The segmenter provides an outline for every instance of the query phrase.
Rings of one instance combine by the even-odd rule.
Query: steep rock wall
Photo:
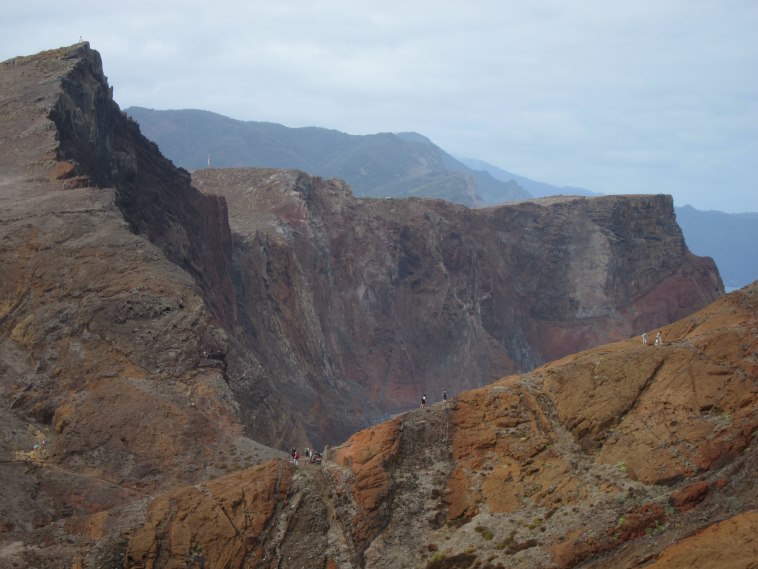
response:
[[[437,200],[356,199],[340,181],[326,181],[294,171],[229,169],[196,171],[192,181],[205,192],[222,195],[230,205],[231,225],[238,236],[235,257],[240,319],[246,333],[245,344],[274,376],[297,394],[291,409],[305,421],[316,442],[338,440],[359,425],[416,405],[424,392],[435,402],[446,388],[451,394],[603,342],[626,338],[689,314],[724,293],[714,262],[690,254],[675,220],[669,196],[621,196],[548,199],[474,211]],[[254,407],[256,394],[239,385],[238,395]]]
[[[212,314],[231,336],[211,347],[212,357],[224,362],[227,380],[234,388],[248,433],[272,445],[340,440],[356,429],[414,405],[425,391],[433,401],[447,388],[451,394],[601,342],[622,338],[689,313],[722,293],[713,263],[689,255],[673,216],[670,198],[658,196],[549,200],[475,211],[434,200],[356,200],[345,185],[289,172],[231,170],[197,174],[195,179],[208,196],[192,188],[187,172],[173,167],[122,113],[112,99],[99,56],[84,43],[42,60],[52,84],[48,113],[57,134],[55,176],[67,190],[81,186],[114,187],[116,203],[133,230],[147,236],[172,261],[191,274]],[[225,202],[233,199],[232,221],[238,238],[233,249]]]
[[[414,406],[425,391],[435,401],[446,388],[451,394],[604,341],[623,338],[689,313],[721,294],[721,285],[713,264],[688,253],[672,214],[670,197],[649,196],[545,200],[475,211],[436,200],[356,200],[345,185],[293,172],[229,170],[196,173],[195,180],[209,196],[192,188],[187,172],[174,168],[118,109],[103,73],[99,55],[84,44],[14,62],[8,69],[19,76],[9,83],[20,101],[40,101],[8,114],[25,134],[13,142],[17,158],[34,155],[44,148],[55,165],[50,176],[65,190],[113,187],[116,203],[131,229],[157,245],[166,257],[191,275],[215,321],[227,331],[213,336],[205,355],[218,362],[235,394],[241,419],[249,435],[275,446],[331,443],[392,413]],[[235,244],[226,217],[226,201],[232,204]],[[47,142],[33,148],[31,135]],[[35,81],[23,68],[34,64]],[[33,128],[23,127],[23,121],[38,121]]]
[[[70,50],[62,60],[71,66],[62,76],[59,96],[49,114],[56,126],[59,140],[57,155],[58,161],[66,161],[72,166],[62,178],[72,180],[66,186],[87,185],[115,188],[118,206],[134,230],[145,234],[164,251],[167,257],[192,275],[215,315],[227,329],[233,329],[235,318],[234,290],[231,284],[231,238],[224,199],[203,195],[191,186],[189,173],[177,168],[161,155],[156,145],[142,136],[136,123],[126,117],[112,99],[112,88],[108,86],[99,54],[85,42]]]
[[[701,501],[721,516],[749,502],[742,472],[754,472],[753,399],[744,386],[756,372],[748,302],[719,305],[742,319],[710,324],[705,316],[663,333],[680,344],[657,375],[633,357],[615,367],[594,352],[570,372],[528,376],[526,387],[503,386],[460,397],[461,405],[415,411],[352,439],[317,476],[283,467],[248,468],[266,458],[283,455],[244,436],[299,446],[335,439],[403,405],[414,405],[420,388],[457,390],[615,331],[624,338],[638,325],[691,308],[718,278],[706,264],[689,257],[664,211],[661,235],[644,225],[633,248],[645,252],[627,271],[641,265],[653,284],[601,285],[613,249],[630,240],[628,219],[606,239],[615,208],[666,199],[539,202],[477,212],[436,201],[354,200],[344,185],[289,172],[239,173],[242,183],[228,195],[235,215],[249,215],[236,233],[232,260],[219,198],[204,198],[116,111],[95,53],[81,45],[2,63],[0,71],[0,394],[0,480],[0,557],[20,568],[121,566],[126,557],[137,564],[214,565],[227,555],[285,567],[287,551],[309,567],[407,566],[409,545],[441,549],[426,533],[492,511],[502,516],[534,494],[537,509],[560,499],[577,501],[593,479],[582,469],[553,493],[539,493],[554,472],[586,465],[595,452],[603,486],[615,500],[621,450],[627,475],[659,499],[677,485],[672,501],[702,516]],[[572,533],[538,547],[532,535],[499,533],[504,549],[553,558],[568,565],[609,549],[613,514],[633,520],[624,536],[659,527],[661,503],[608,511],[588,541],[581,533],[599,494],[591,492]],[[474,563],[471,538],[488,533],[463,528],[445,551],[461,563]],[[606,375],[630,366],[640,367],[617,395]],[[612,401],[625,415],[617,425],[587,400]],[[593,307],[612,305],[618,293],[641,295],[609,315]],[[699,375],[704,361],[712,383],[687,391],[681,382]],[[572,288],[571,267],[596,270],[600,273]],[[510,474],[499,460],[517,469],[511,494],[498,491]],[[721,331],[718,351],[707,351],[709,328]],[[668,440],[678,455],[669,458],[655,447],[657,439]],[[567,443],[559,456],[538,456],[555,441]],[[506,522],[533,525],[534,508]],[[679,398],[661,389],[657,379],[672,381]],[[209,518],[225,525],[223,535],[214,534]],[[559,245],[547,246],[536,237],[542,231]],[[152,496],[169,494],[148,510]],[[665,423],[673,405],[682,412]],[[530,393],[541,379],[546,392]],[[684,442],[664,438],[667,428]],[[242,471],[207,484],[229,470]],[[126,536],[137,536],[128,554]],[[565,380],[576,375],[576,391]]]

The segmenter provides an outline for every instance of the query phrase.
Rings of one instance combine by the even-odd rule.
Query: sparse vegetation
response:
[[[436,552],[434,556],[432,558],[427,566],[431,568],[433,564],[441,561],[445,559],[445,557],[446,557],[444,553],[440,551],[441,552]]]
[[[573,324],[543,335],[527,317],[531,307],[564,313],[565,288],[542,273],[583,259],[563,258],[567,236],[548,223],[553,202],[559,205],[560,221],[610,218],[619,238],[652,237],[669,243],[662,250],[640,249],[655,264],[672,249],[669,234],[647,224],[662,217],[673,225],[670,201],[661,210],[653,198],[548,199],[541,205],[506,206],[486,213],[487,224],[477,222],[478,214],[437,202],[354,200],[348,187],[296,173],[207,169],[206,188],[234,192],[196,202],[186,171],[176,179],[157,154],[128,133],[99,131],[99,119],[74,105],[84,102],[115,121],[114,109],[100,108],[102,77],[75,77],[99,64],[96,58],[73,74],[11,75],[0,74],[16,94],[42,97],[30,106],[7,107],[19,124],[26,115],[55,129],[39,110],[55,100],[61,138],[38,138],[38,125],[20,133],[0,128],[0,138],[12,144],[0,185],[13,196],[12,210],[1,214],[8,322],[1,335],[7,405],[0,411],[2,444],[22,463],[9,464],[0,507],[0,533],[9,539],[0,556],[16,567],[122,567],[136,560],[189,569],[209,566],[218,550],[234,568],[265,558],[284,566],[359,563],[365,550],[378,565],[419,569],[488,569],[612,563],[609,559],[647,561],[670,545],[706,532],[704,544],[726,565],[724,553],[745,551],[735,537],[751,535],[751,483],[757,437],[744,456],[736,456],[752,429],[750,372],[757,357],[730,360],[752,347],[758,284],[667,330],[667,348],[640,350],[637,337],[603,350],[594,349],[457,396],[457,400],[401,414],[332,448],[322,468],[290,468],[281,449],[264,447],[247,434],[284,448],[335,439],[376,418],[373,396],[387,397],[388,410],[424,381],[456,391],[475,384],[509,362],[501,344],[505,340],[516,370],[545,353],[543,339],[562,349],[576,347]],[[92,171],[117,185],[106,192],[58,192],[61,183],[71,190]],[[627,266],[604,245],[587,276],[594,282],[609,267]],[[107,158],[108,148],[76,148],[79,134],[93,134],[125,152]],[[539,243],[511,215],[560,240],[558,252]],[[237,198],[249,201],[253,223],[213,208],[227,198],[230,212],[240,212]],[[419,291],[444,303],[412,303],[408,291]],[[521,266],[535,262],[538,280],[522,281]],[[348,289],[313,295],[312,288],[333,282]],[[631,265],[627,274],[606,274],[624,284],[640,277]],[[56,167],[76,178],[47,174],[57,144]],[[481,334],[479,311],[498,325]],[[418,347],[429,367],[411,367]],[[690,385],[705,378],[709,390],[695,394]],[[345,266],[332,280],[333,252]],[[641,323],[656,305],[635,308]],[[230,474],[272,457],[251,472]],[[636,432],[642,432],[651,444],[637,444]],[[625,328],[612,317],[613,336]],[[348,316],[328,321],[330,309]],[[69,151],[87,164],[63,159]],[[45,152],[25,153],[32,144]]]
[[[203,550],[201,545],[197,543],[192,545],[189,553],[188,562],[195,562],[203,560]]]
[[[447,557],[443,552],[438,552],[427,564],[426,569],[467,569],[471,567],[477,559],[475,555],[467,550],[465,553],[461,553]]]
[[[459,517],[452,519],[447,522],[447,525],[452,528],[458,528],[468,522],[468,519],[463,515],[459,516]]]

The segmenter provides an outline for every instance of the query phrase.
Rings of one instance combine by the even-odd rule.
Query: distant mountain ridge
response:
[[[506,181],[514,181],[533,196],[538,198],[543,197],[557,195],[596,196],[603,194],[591,191],[584,188],[571,186],[555,186],[546,183],[533,180],[505,170],[489,163],[478,159],[461,159],[462,162],[475,171],[484,171],[488,173],[497,180]]]
[[[714,257],[727,290],[733,290],[745,286],[758,278],[758,236],[758,213],[742,213],[734,214],[717,211],[704,211],[698,210],[688,205],[675,208],[677,221],[685,235],[688,246],[695,254]]]
[[[444,151],[422,135],[415,133],[355,135],[318,127],[291,128],[275,123],[236,120],[205,110],[154,110],[131,106],[124,111],[138,122],[143,133],[158,144],[162,152],[176,164],[189,170],[207,167],[268,167],[298,169],[325,178],[341,178],[350,185],[355,195],[362,197],[417,197],[438,198],[471,207],[531,198],[530,194],[513,181],[497,180],[486,172],[473,170]]]

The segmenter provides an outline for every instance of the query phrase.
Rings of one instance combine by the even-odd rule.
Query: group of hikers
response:
[[[426,394],[424,393],[421,398],[421,408],[424,408],[426,405]],[[448,398],[447,390],[445,389],[442,394],[442,398],[443,402],[447,402]]]
[[[306,447],[305,451],[305,457],[308,463],[313,464],[321,464],[322,460],[322,454],[316,451]],[[291,447],[290,452],[290,462],[296,466],[300,465],[299,464],[300,455],[296,448]]]
[[[321,464],[322,460],[322,454],[306,447],[305,452],[305,457],[309,464]],[[290,450],[291,463],[297,466],[299,463],[300,455],[296,448],[292,447]],[[662,336],[660,331],[658,331],[654,339],[654,345],[659,346],[663,344]],[[642,342],[643,346],[648,346],[648,336],[647,332],[643,332],[642,337]],[[427,397],[425,393],[421,397],[421,408],[425,408]],[[447,403],[448,397],[447,389],[445,389],[442,393],[442,401]]]
[[[657,346],[664,344],[660,330],[656,335],[654,341],[654,345]],[[648,344],[648,336],[647,332],[643,332],[642,337],[642,342],[643,346],[647,346]]]
[[[305,457],[308,463],[313,464],[321,464],[322,460],[322,453],[316,451],[306,447],[305,452]],[[296,466],[299,466],[300,455],[298,451],[295,447],[290,447],[290,463]],[[442,393],[442,402],[448,402],[448,394],[445,388]],[[426,405],[426,394],[424,393],[421,398],[421,406],[423,409]]]

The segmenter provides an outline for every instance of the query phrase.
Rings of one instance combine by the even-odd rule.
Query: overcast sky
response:
[[[455,156],[481,159],[515,173],[556,185],[573,185],[604,193],[671,193],[677,204],[733,212],[758,210],[758,0],[523,0],[466,0],[294,1],[282,0],[132,1],[117,5],[102,1],[54,2],[6,2],[0,10],[0,60],[76,43],[81,37],[100,53],[116,100],[122,108],[135,105],[158,109],[199,108],[240,119],[332,128],[352,134],[417,130]]]

